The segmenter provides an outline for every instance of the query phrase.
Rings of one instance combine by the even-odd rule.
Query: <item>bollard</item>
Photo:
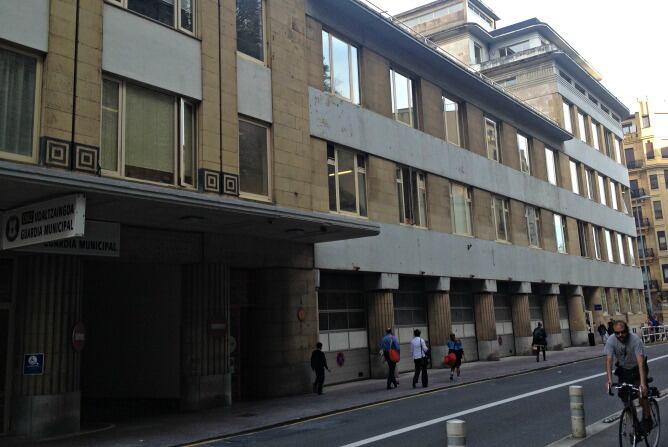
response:
[[[454,420],[448,420],[446,425],[447,439],[447,447],[453,447],[455,446],[460,447],[466,447],[466,425],[465,421],[453,419]]]
[[[584,401],[583,386],[570,386],[569,391],[571,418],[572,434],[573,438],[586,438],[586,432],[584,408]]]

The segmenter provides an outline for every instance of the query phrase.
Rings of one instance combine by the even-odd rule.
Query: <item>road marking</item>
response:
[[[523,394],[482,405],[469,409],[419,423],[379,435],[342,446],[343,447],[358,447],[366,445],[426,427],[444,422],[450,419],[458,418],[463,416],[492,408],[529,397],[548,392],[561,388],[607,375],[605,372],[566,382],[529,392]],[[668,354],[649,360],[649,362],[657,361],[668,357]]]

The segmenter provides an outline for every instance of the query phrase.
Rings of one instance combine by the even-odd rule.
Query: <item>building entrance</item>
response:
[[[14,275],[13,261],[9,259],[0,259],[0,434],[4,434],[8,431],[9,419],[9,397],[11,394],[11,385],[10,380],[11,376],[9,368],[12,342],[11,319],[12,315]]]

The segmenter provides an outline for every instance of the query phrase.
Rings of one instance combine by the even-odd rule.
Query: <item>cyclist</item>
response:
[[[631,384],[639,388],[640,392],[639,400],[643,411],[643,429],[648,432],[652,427],[651,415],[649,406],[647,380],[648,373],[647,362],[644,346],[641,340],[636,334],[630,333],[627,323],[623,321],[616,321],[613,325],[614,336],[609,337],[603,350],[606,355],[607,386],[609,390],[613,382],[612,377],[613,356],[616,358],[616,368],[614,374],[618,376],[619,382]]]

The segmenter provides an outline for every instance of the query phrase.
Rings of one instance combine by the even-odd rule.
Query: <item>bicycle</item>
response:
[[[645,431],[642,423],[638,418],[637,410],[633,402],[638,397],[640,392],[639,388],[627,383],[614,383],[609,386],[608,393],[613,396],[612,388],[619,390],[619,396],[624,400],[624,408],[620,416],[619,425],[619,443],[620,447],[624,447],[629,446],[633,447],[641,445],[644,440],[645,447],[658,447],[660,438],[660,416],[659,407],[655,397],[659,397],[658,389],[654,387],[649,388],[648,393],[649,405],[652,423],[650,430]]]

